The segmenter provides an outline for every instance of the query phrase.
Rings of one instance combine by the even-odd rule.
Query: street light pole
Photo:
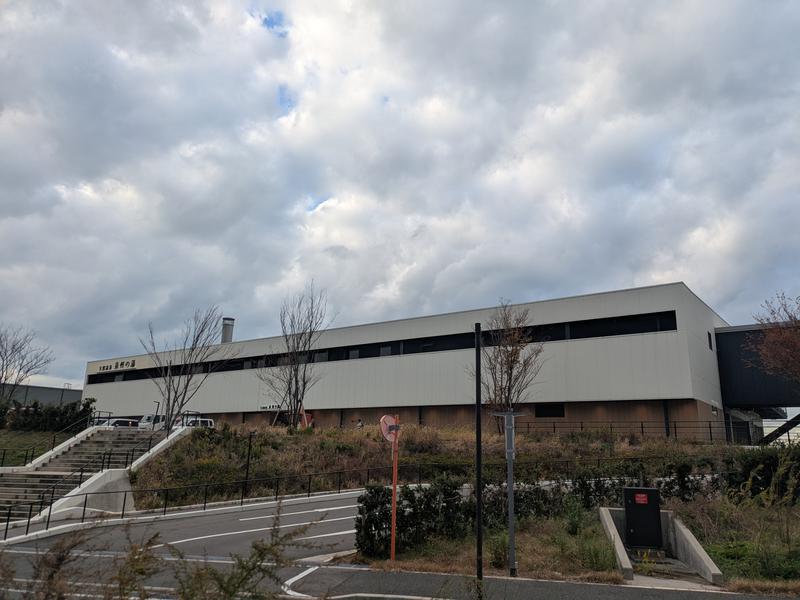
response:
[[[476,385],[475,392],[475,417],[476,449],[475,462],[476,466],[475,481],[476,513],[476,573],[479,598],[482,598],[483,566],[483,529],[482,514],[483,510],[482,485],[482,436],[481,431],[482,421],[481,406],[482,402],[481,397],[481,323],[475,323],[475,381]]]
[[[515,413],[510,411],[504,414],[505,422],[505,434],[507,465],[507,480],[508,514],[509,548],[508,550],[509,574],[512,578],[517,576],[517,568],[515,548],[515,518],[514,497],[515,493],[514,476],[514,461],[515,455],[514,438],[515,434],[514,427],[514,423]]]

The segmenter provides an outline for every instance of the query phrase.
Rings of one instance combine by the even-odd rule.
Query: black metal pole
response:
[[[482,598],[483,562],[483,531],[482,514],[483,510],[482,491],[482,456],[481,433],[482,417],[481,410],[482,406],[481,395],[481,323],[475,323],[475,412],[476,452],[475,461],[476,465],[475,480],[476,512],[476,575],[478,582],[478,596]]]
[[[30,526],[30,522],[32,517],[33,503],[31,503],[29,507],[29,509],[26,526],[25,535],[28,535]]]
[[[248,447],[246,463],[246,467],[245,480],[243,488],[243,500],[247,493],[248,483],[250,471],[250,467],[253,435],[256,433],[251,431],[248,437]]]
[[[51,495],[49,508],[46,523],[46,528],[44,529],[49,530],[49,526],[51,518],[53,504],[54,502],[54,495],[55,487],[53,487],[51,491]]]

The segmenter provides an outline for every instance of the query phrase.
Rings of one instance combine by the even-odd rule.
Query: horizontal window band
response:
[[[529,326],[526,333],[531,342],[542,342],[597,338],[678,330],[675,310],[651,313]],[[316,349],[309,353],[306,362],[319,363],[457,350],[474,348],[474,332],[454,334],[345,346]],[[286,360],[286,353],[277,353],[215,361],[210,361],[193,366],[193,370],[198,373],[237,371],[273,367]],[[94,384],[147,379],[163,376],[159,368],[144,369],[92,374],[87,377],[87,384]],[[482,344],[490,346],[499,333],[485,330],[482,334]]]

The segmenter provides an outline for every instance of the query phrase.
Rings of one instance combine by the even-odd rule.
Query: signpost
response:
[[[393,466],[392,489],[391,537],[390,560],[395,561],[396,535],[397,490],[398,472],[398,460],[399,450],[398,443],[400,427],[399,420],[399,415],[384,415],[380,420],[381,431],[384,437],[392,443]]]

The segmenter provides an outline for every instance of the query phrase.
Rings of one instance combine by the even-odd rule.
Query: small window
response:
[[[350,349],[348,353],[348,359],[358,359],[359,357],[359,350],[357,349]]]
[[[322,362],[327,362],[328,360],[328,352],[326,351],[315,352],[313,362],[317,363]]]
[[[392,350],[391,345],[385,345],[380,347],[380,356],[389,356],[392,354]]]
[[[708,343],[709,349],[713,351],[713,347],[712,336],[710,332],[707,332],[708,339]]]
[[[563,418],[565,415],[565,407],[564,403],[543,403],[539,404],[535,404],[535,418]]]

